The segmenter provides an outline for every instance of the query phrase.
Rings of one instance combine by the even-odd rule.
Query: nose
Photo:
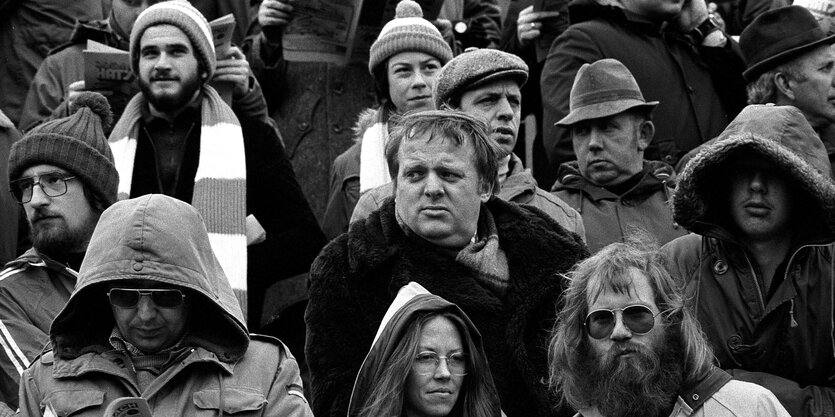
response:
[[[513,116],[513,109],[510,103],[506,98],[502,98],[497,105],[497,116],[499,120],[504,121],[508,121],[512,120]]]
[[[767,186],[767,177],[759,170],[755,170],[752,174],[749,186],[752,192],[761,193],[765,194],[768,191]]]
[[[167,52],[163,51],[160,51],[159,55],[155,63],[154,64],[154,68],[157,69],[166,69],[170,68],[169,56],[168,56]]]
[[[426,196],[434,199],[439,197],[444,194],[443,184],[441,179],[438,175],[434,173],[427,174],[426,182],[424,188],[424,192]]]
[[[594,151],[599,151],[603,149],[602,135],[599,129],[592,127],[589,132],[589,139],[588,146],[589,150]]]
[[[145,295],[141,296],[136,308],[137,310],[137,317],[143,322],[149,321],[154,318],[157,313],[157,309],[155,304],[151,300],[149,296]]]
[[[614,341],[623,341],[631,339],[632,335],[631,331],[626,327],[623,321],[622,312],[620,311],[615,311],[615,323],[610,339]]]
[[[451,373],[448,367],[447,360],[446,358],[439,358],[439,362],[435,372],[433,376],[436,379],[447,379],[451,378]]]
[[[33,184],[32,189],[32,195],[31,200],[28,204],[33,207],[42,207],[48,205],[51,201],[51,197],[47,196],[40,184]]]
[[[414,76],[412,80],[412,88],[417,89],[421,89],[428,88],[430,83],[428,75],[424,74],[420,71],[416,71]]]

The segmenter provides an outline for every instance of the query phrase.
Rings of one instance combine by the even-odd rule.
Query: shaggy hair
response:
[[[790,81],[801,82],[805,81],[807,77],[801,72],[801,64],[804,57],[802,56],[788,62],[781,64],[774,68],[762,74],[755,80],[749,83],[746,87],[748,100],[748,104],[757,104],[776,103],[778,96],[778,91],[775,85],[774,78],[781,73],[785,75]]]
[[[437,139],[442,140],[452,140],[459,147],[464,146],[465,142],[471,141],[475,151],[475,165],[481,184],[482,192],[492,195],[499,192],[498,169],[498,162],[502,153],[498,145],[489,136],[490,129],[485,121],[460,111],[446,108],[442,110],[433,110],[407,113],[401,117],[395,117],[391,119],[394,125],[385,152],[391,176],[396,190],[400,162],[399,153],[401,143],[417,139],[421,140],[427,137],[427,143]]]
[[[635,289],[629,271],[636,270],[647,277],[655,294],[655,304],[662,313],[659,317],[671,332],[679,337],[683,352],[683,385],[689,385],[701,379],[714,368],[714,356],[692,312],[685,308],[682,288],[669,274],[656,244],[640,234],[636,234],[624,243],[613,243],[577,265],[568,278],[570,282],[564,296],[564,306],[558,315],[557,322],[553,329],[548,351],[549,367],[549,386],[559,399],[561,405],[567,404],[577,409],[591,407],[578,388],[586,376],[580,360],[578,347],[586,343],[588,338],[583,325],[589,310],[589,303],[596,299],[605,291],[613,291],[623,294],[632,294]]]
[[[412,321],[386,364],[376,364],[379,373],[374,377],[375,385],[364,400],[357,417],[403,416],[405,392],[404,387],[415,357],[419,350],[420,335],[427,322],[436,317],[445,317],[455,325],[463,341],[468,362],[467,371],[458,400],[450,416],[471,417],[495,417],[497,410],[493,410],[488,399],[497,397],[487,359],[483,357],[467,329],[466,325],[460,317],[449,312],[429,312],[418,316]]]

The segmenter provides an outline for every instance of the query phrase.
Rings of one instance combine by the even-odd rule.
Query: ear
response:
[[[489,185],[485,182],[483,182],[481,186],[482,192],[480,195],[480,199],[482,203],[486,203],[492,195],[492,186]]]
[[[652,141],[655,133],[655,128],[653,122],[649,120],[644,120],[641,124],[639,131],[638,144],[638,150],[643,151],[647,148]]]
[[[781,72],[778,72],[774,74],[773,82],[779,94],[784,96],[793,102],[795,99],[795,95],[792,88],[789,77],[785,74]]]

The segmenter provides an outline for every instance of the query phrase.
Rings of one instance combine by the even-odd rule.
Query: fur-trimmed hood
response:
[[[367,108],[359,113],[357,120],[352,128],[353,136],[354,143],[361,143],[365,132],[376,123],[381,121],[382,108]]]
[[[774,164],[793,178],[814,203],[811,208],[803,207],[813,212],[803,216],[814,223],[801,232],[806,238],[835,239],[835,184],[830,176],[831,168],[825,146],[798,109],[792,106],[750,105],[744,109],[718,137],[704,146],[682,171],[673,198],[673,208],[675,221],[692,232],[717,237],[727,236],[720,220],[729,217],[726,209],[711,206],[724,199],[723,192],[727,178],[722,173],[739,152],[755,152],[770,159]]]
[[[157,194],[150,194],[142,197],[118,202],[104,211],[93,234],[80,270],[77,284],[67,304],[51,324],[50,335],[56,356],[63,359],[72,359],[86,352],[110,349],[107,341],[115,323],[106,292],[110,283],[128,280],[152,280],[182,288],[191,300],[192,313],[185,343],[202,347],[212,352],[223,362],[234,362],[246,352],[249,344],[249,337],[240,306],[220,265],[212,252],[207,231],[201,217],[194,207],[177,199]]]

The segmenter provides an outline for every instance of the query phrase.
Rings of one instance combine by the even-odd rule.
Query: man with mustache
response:
[[[217,59],[208,22],[202,14],[187,2],[180,0],[158,2],[144,10],[135,20],[130,37],[130,52],[132,71],[137,76],[141,91],[132,98],[110,135],[110,143],[120,177],[119,198],[134,197],[155,193],[171,196],[194,205],[204,218],[209,231],[213,249],[243,306],[250,330],[259,331],[267,287],[278,281],[306,273],[312,261],[324,244],[324,237],[297,182],[293,169],[274,129],[261,119],[236,115],[208,83],[217,71]]]
[[[567,230],[586,238],[583,220],[576,210],[539,187],[530,170],[525,169],[520,158],[513,153],[518,138],[521,116],[521,88],[527,81],[529,69],[526,63],[516,55],[493,49],[475,49],[458,55],[443,67],[437,76],[435,88],[433,92],[436,108],[455,109],[485,120],[491,129],[490,137],[500,148],[499,173],[499,186],[496,197],[509,202],[531,205],[543,211]],[[365,192],[360,198],[351,221],[365,218],[382,204],[383,199],[392,195],[390,185]]]
[[[649,235],[633,235],[624,243],[613,243],[579,264],[573,271],[549,346],[550,385],[562,404],[572,405],[582,417],[682,417],[686,416],[735,417],[789,416],[771,392],[755,384],[731,380],[730,375],[714,366],[712,353],[692,312],[685,307],[685,300],[678,284],[666,270],[656,245],[649,242]]]
[[[737,379],[757,383],[770,389],[793,416],[832,416],[835,409],[835,344],[833,309],[835,273],[835,185],[830,176],[830,166],[825,147],[800,110],[792,106],[752,105],[745,108],[720,136],[695,156],[681,173],[672,202],[675,221],[694,233],[674,240],[662,248],[671,274],[686,286],[686,299],[702,326],[721,367],[727,370]]]
[[[8,171],[11,194],[22,207],[29,224],[33,248],[9,263],[0,273],[0,400],[16,409],[18,402],[18,383],[21,374],[41,352],[48,338],[50,324],[67,301],[76,283],[76,277],[94,229],[102,212],[116,201],[119,177],[103,130],[113,121],[106,98],[96,93],[85,92],[75,102],[72,116],[47,122],[33,129],[13,145],[9,157]]]
[[[674,223],[668,201],[675,183],[675,170],[665,162],[644,160],[644,152],[653,139],[655,127],[652,121],[652,112],[658,102],[646,102],[631,72],[620,62],[614,59],[604,59],[582,66],[576,75],[570,96],[570,113],[556,124],[570,130],[577,160],[564,163],[558,169],[558,179],[551,190],[581,214],[586,228],[586,240],[592,253],[611,243],[623,240],[631,229],[639,228],[649,233],[662,244],[685,234],[685,230]]]

